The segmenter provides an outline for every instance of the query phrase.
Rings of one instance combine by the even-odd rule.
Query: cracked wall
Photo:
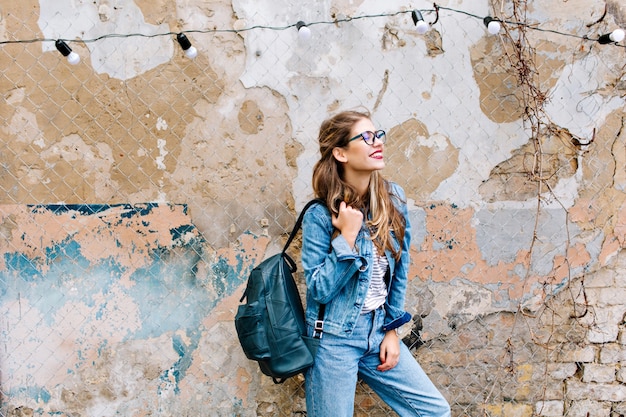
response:
[[[388,132],[385,174],[405,188],[413,227],[412,261],[406,307],[417,319],[404,333],[422,347],[415,352],[434,370],[440,367],[463,378],[467,369],[456,369],[462,351],[448,350],[446,357],[434,358],[428,353],[446,351],[440,340],[474,348],[477,356],[497,356],[505,338],[493,332],[503,326],[517,338],[525,336],[512,325],[516,311],[538,316],[552,296],[568,308],[580,308],[581,299],[569,307],[565,290],[592,274],[597,289],[604,274],[621,275],[620,251],[626,246],[626,161],[624,49],[545,32],[529,31],[540,88],[549,94],[545,110],[551,122],[534,143],[521,116],[522,92],[507,58],[515,50],[498,36],[487,36],[482,21],[441,9],[438,22],[424,36],[416,33],[409,13],[312,26],[312,43],[299,41],[295,30],[210,31],[217,28],[241,29],[256,25],[280,26],[396,10],[411,11],[402,2],[324,1],[305,7],[293,2],[103,0],[91,2],[0,1],[0,40],[64,37],[83,60],[70,67],[49,42],[3,43],[0,76],[1,212],[0,305],[4,319],[0,332],[5,352],[0,364],[3,406],[69,415],[202,414],[207,406],[218,415],[271,415],[279,409],[302,413],[304,406],[297,378],[281,390],[263,378],[237,347],[232,320],[247,272],[256,262],[279,249],[296,213],[310,197],[310,174],[317,157],[316,136],[320,121],[342,108],[365,107],[372,111],[375,124]],[[616,1],[530,2],[528,20],[551,29],[594,36],[626,23],[626,7]],[[586,331],[566,322],[592,351],[623,344],[623,304],[597,299]],[[529,367],[516,367],[515,396],[521,415],[539,402],[528,386],[544,357],[531,357],[532,345],[518,349]],[[200,55],[188,61],[174,40],[176,32],[199,28],[208,31],[187,33]],[[441,3],[481,16],[497,11],[488,1]],[[436,373],[459,410],[468,400],[444,373]],[[169,36],[116,37],[83,43],[79,41],[113,33],[169,34]],[[363,389],[358,392],[363,408],[373,414],[377,406]],[[560,380],[579,390],[575,373],[567,371]],[[492,415],[513,413],[493,398]],[[531,173],[541,165],[542,189]],[[600,409],[617,407],[594,398]],[[624,378],[609,382],[623,391]],[[492,363],[472,372],[487,374]],[[550,401],[572,402],[554,394]],[[432,9],[429,2],[410,6]]]

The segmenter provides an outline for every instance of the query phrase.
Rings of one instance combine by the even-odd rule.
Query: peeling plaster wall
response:
[[[4,205],[0,211],[3,229],[1,276],[0,308],[2,319],[3,356],[1,381],[3,392],[12,404],[37,404],[41,407],[88,415],[134,415],[145,402],[163,415],[173,415],[184,409],[200,413],[208,397],[201,400],[187,387],[201,374],[209,375],[228,393],[226,409],[237,406],[239,396],[235,381],[218,381],[220,368],[245,364],[245,358],[231,341],[227,349],[222,346],[226,336],[232,337],[232,315],[220,317],[220,306],[242,284],[252,264],[259,262],[268,242],[267,238],[243,235],[236,247],[215,251],[208,246],[191,220],[186,205],[146,204],[142,205],[48,205],[42,206]],[[191,394],[197,403],[185,406]],[[222,320],[229,323],[220,328]]]
[[[310,197],[310,175],[317,156],[316,136],[320,121],[337,110],[361,106],[371,109],[375,123],[389,133],[385,173],[407,191],[413,230],[412,260],[407,308],[417,319],[413,328],[434,353],[457,339],[486,356],[503,340],[498,327],[512,328],[516,310],[537,315],[551,296],[569,308],[566,289],[590,277],[595,288],[622,291],[623,250],[626,246],[626,155],[624,50],[551,33],[530,31],[540,86],[550,95],[545,112],[552,124],[539,138],[545,187],[541,190],[527,175],[537,149],[521,119],[522,95],[513,72],[502,59],[513,51],[497,37],[487,36],[481,21],[441,9],[439,22],[424,36],[417,35],[408,13],[313,27],[313,42],[299,42],[295,30],[189,33],[200,55],[190,63],[170,36],[112,38],[93,43],[69,42],[83,61],[73,68],[60,58],[52,42],[2,45],[0,125],[1,236],[0,278],[1,342],[0,369],[3,406],[70,415],[203,415],[208,406],[215,415],[271,415],[278,406],[303,411],[302,399],[272,386],[240,352],[231,322],[247,272],[258,261],[278,249],[297,212]],[[90,2],[0,1],[0,39],[90,39],[109,33],[170,33],[199,28],[244,28],[256,25],[281,26],[413,8],[432,9],[428,2],[324,1],[306,5],[289,1],[105,0]],[[626,6],[616,1],[530,1],[528,20],[547,28],[596,36],[615,26],[626,27]],[[605,344],[624,345],[624,301],[607,303],[598,295],[587,331],[564,319],[564,328],[576,328],[577,342],[599,354]],[[516,401],[532,408],[537,404],[527,387],[536,368],[518,368]],[[464,352],[454,350],[454,356],[433,357],[420,349],[426,367],[452,369]],[[483,17],[494,10],[488,1],[441,2]],[[514,415],[498,403],[489,411],[494,415]],[[622,391],[626,377],[618,373],[613,385]],[[465,389],[451,383],[450,399]],[[526,352],[528,362],[547,360]],[[527,407],[514,412],[528,416]]]

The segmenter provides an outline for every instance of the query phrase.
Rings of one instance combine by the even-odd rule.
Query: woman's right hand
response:
[[[363,220],[363,213],[359,210],[347,205],[343,200],[339,207],[339,213],[335,216],[333,213],[332,220],[332,225],[339,230],[341,234],[352,248],[355,246],[357,234],[361,228]]]

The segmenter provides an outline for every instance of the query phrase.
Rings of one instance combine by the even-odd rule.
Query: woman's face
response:
[[[383,153],[384,149],[384,144],[378,139],[374,139],[373,145],[367,144],[361,136],[349,142],[345,148],[338,148],[340,156],[336,159],[343,163],[344,171],[347,175],[360,173],[363,174],[369,174],[373,171],[383,169],[385,165]],[[371,120],[367,119],[361,119],[353,125],[351,131],[351,138],[356,137],[364,132],[376,133],[376,129]]]

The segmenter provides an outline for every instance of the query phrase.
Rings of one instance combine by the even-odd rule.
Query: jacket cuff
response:
[[[411,320],[412,316],[407,312],[405,312],[402,316],[387,324],[383,326],[383,331],[387,331],[396,329],[407,323]]]
[[[339,257],[343,256],[347,256],[354,255],[353,251],[346,240],[343,236],[340,235],[333,239],[334,240],[330,243]]]

